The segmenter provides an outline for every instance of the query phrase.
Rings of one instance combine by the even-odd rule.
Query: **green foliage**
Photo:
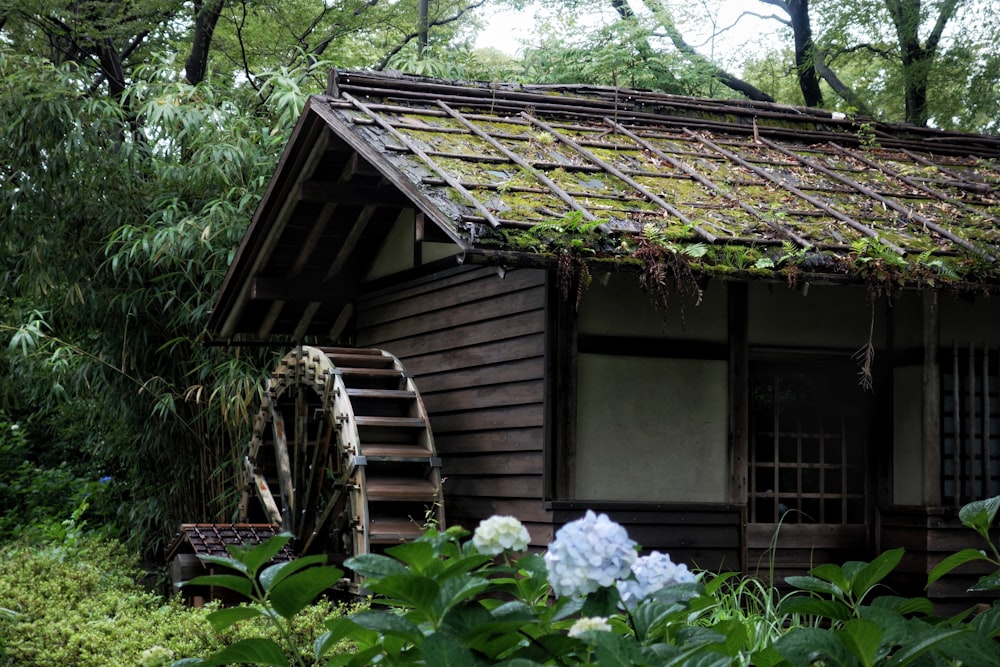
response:
[[[256,619],[218,634],[206,632],[206,618],[221,610],[216,606],[200,609],[186,608],[177,597],[169,601],[135,583],[143,573],[135,565],[135,556],[116,541],[85,535],[75,541],[11,542],[0,548],[0,597],[9,613],[0,613],[0,637],[4,637],[6,646],[0,649],[0,665],[39,667],[61,664],[77,667],[131,667],[138,665],[161,667],[181,655],[201,655],[255,636],[275,637],[266,619]],[[337,605],[323,600],[302,609],[288,631],[289,640],[304,651],[323,628],[322,621],[343,612]]]
[[[564,17],[560,26],[544,31],[547,36],[541,44],[525,50],[523,59],[524,79],[539,83],[595,84],[654,90],[678,94],[710,96],[713,89],[711,76],[708,72],[688,63],[675,52],[656,46],[655,24],[637,20],[612,20],[596,25],[588,25],[578,20],[579,16]]]
[[[903,557],[902,549],[888,551],[869,562],[856,561],[813,568],[808,575],[787,579],[796,590],[779,601],[773,588],[755,579],[731,573],[714,576],[703,573],[701,583],[672,583],[625,605],[618,585],[601,588],[585,597],[552,597],[545,556],[503,552],[498,559],[480,552],[461,527],[439,532],[432,528],[416,541],[389,548],[385,554],[363,554],[344,563],[365,578],[365,590],[375,595],[371,608],[326,620],[326,632],[315,641],[316,664],[358,667],[369,664],[500,665],[618,665],[633,667],[679,665],[756,665],[764,667],[794,667],[820,664],[859,667],[941,664],[1000,665],[994,642],[1000,634],[1000,606],[995,606],[968,622],[964,614],[948,619],[933,618],[929,600],[875,594]],[[210,617],[218,630],[256,615],[286,620],[298,605],[280,609],[276,587],[269,592],[257,584],[259,567],[284,541],[235,554],[239,576],[218,577],[210,581],[254,597],[256,607],[217,611]],[[266,665],[287,665],[288,654],[298,659],[290,644],[246,640],[203,661],[185,660],[175,664],[222,664],[231,658]],[[995,505],[970,506],[965,513],[971,527],[984,523]],[[310,572],[312,562],[284,577],[288,583]],[[317,592],[317,586],[301,585],[301,591]],[[344,641],[350,642],[352,649],[342,652]]]
[[[178,661],[175,665],[223,665],[241,662],[285,667],[290,664],[301,665],[306,664],[293,632],[295,619],[314,599],[341,579],[343,571],[335,567],[323,565],[326,556],[311,556],[265,566],[293,537],[283,533],[253,547],[227,546],[231,557],[201,556],[202,562],[232,570],[236,574],[214,574],[197,577],[186,583],[190,585],[208,585],[230,589],[251,600],[249,605],[212,611],[207,617],[215,632],[220,633],[243,621],[260,618],[271,627],[275,637],[249,637],[241,639],[205,658],[190,658]]]
[[[260,77],[266,98],[249,86],[222,89],[206,83],[192,86],[179,80],[168,60],[137,69],[123,101],[86,97],[75,69],[0,54],[2,140],[0,152],[12,169],[1,174],[0,205],[10,212],[0,233],[4,298],[0,305],[0,327],[9,338],[1,357],[6,378],[2,399],[13,417],[30,416],[37,441],[63,454],[75,471],[88,466],[91,480],[110,471],[119,482],[118,522],[129,525],[131,538],[153,551],[181,520],[211,519],[229,513],[226,493],[233,493],[231,443],[240,441],[257,389],[261,357],[199,346],[214,295],[304,99],[301,73],[278,72]],[[32,105],[39,130],[24,120],[25,103]]]
[[[1000,506],[1000,496],[969,503],[960,510],[959,518],[964,525],[974,530],[986,543],[990,551],[989,555],[985,551],[968,548],[947,557],[931,570],[928,579],[928,587],[959,566],[974,562],[984,562],[996,568],[995,572],[982,576],[970,590],[977,591],[1000,590],[1000,550],[990,533]]]
[[[9,537],[28,535],[66,538],[68,523],[90,522],[110,533],[115,532],[111,520],[115,503],[115,486],[112,478],[88,479],[84,477],[86,471],[66,460],[57,461],[53,458],[39,455],[40,448],[30,447],[30,426],[8,421],[0,411],[0,533]],[[73,521],[65,520],[73,514]]]

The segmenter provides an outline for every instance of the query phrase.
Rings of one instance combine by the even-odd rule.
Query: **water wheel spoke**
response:
[[[329,553],[335,560],[382,549],[420,536],[425,520],[444,523],[440,468],[426,411],[414,381],[396,357],[381,350],[334,347],[303,347],[286,355],[273,371],[260,412],[254,420],[254,433],[244,465],[247,479],[240,505],[241,521],[249,518],[248,495],[258,497],[257,513],[295,535],[295,546],[302,553]]]

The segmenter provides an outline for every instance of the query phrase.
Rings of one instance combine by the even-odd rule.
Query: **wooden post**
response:
[[[749,410],[748,392],[749,380],[748,327],[748,291],[746,282],[731,282],[728,286],[728,325],[730,354],[729,365],[730,423],[730,502],[736,504],[747,503],[748,430]]]
[[[552,423],[549,429],[549,440],[554,443],[553,454],[549,460],[550,478],[545,485],[546,491],[558,499],[571,499],[575,491],[577,394],[577,315],[573,303],[563,298],[556,284],[555,272],[549,271],[547,275],[547,301],[550,312],[549,323],[553,333],[549,336],[550,354],[548,373],[552,386],[549,390],[553,406],[548,415]]]
[[[922,399],[922,445],[924,456],[923,498],[925,507],[937,507],[941,505],[941,462],[940,417],[941,402],[940,389],[940,376],[938,362],[939,336],[939,315],[936,292],[931,291],[923,292],[923,342],[924,354],[922,380],[923,384]]]

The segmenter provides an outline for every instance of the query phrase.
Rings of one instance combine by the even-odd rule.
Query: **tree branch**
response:
[[[815,69],[822,79],[827,82],[834,91],[860,114],[865,116],[874,117],[871,111],[867,106],[850,87],[843,83],[836,74],[828,66],[826,62],[826,54],[822,49],[816,48],[814,51],[814,56],[813,61]]]
[[[460,19],[464,14],[485,4],[488,0],[477,0],[460,9],[454,14],[448,17],[433,20],[428,23],[428,28],[444,25],[454,22]],[[381,71],[385,69],[392,58],[404,48],[409,43],[418,37],[419,32],[413,32],[406,35],[400,43],[383,57],[375,67],[376,71]]]
[[[711,76],[733,90],[741,93],[750,99],[758,101],[775,102],[774,98],[747,82],[729,73],[707,58],[699,53],[686,42],[674,23],[672,17],[659,0],[643,0],[646,5],[663,29],[675,48],[691,61],[707,68]],[[619,11],[619,15],[625,17],[616,5],[624,0],[612,0],[612,4]]]
[[[958,0],[947,0],[942,4],[940,12],[936,20],[935,25],[925,43],[925,48],[929,51],[934,52],[937,47],[947,23],[953,17],[957,10]]]

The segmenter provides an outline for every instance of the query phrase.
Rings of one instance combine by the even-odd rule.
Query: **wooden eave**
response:
[[[578,239],[588,259],[630,266],[635,238],[653,232],[678,252],[690,251],[694,270],[741,279],[784,279],[787,272],[830,280],[863,281],[878,269],[895,283],[919,287],[949,282],[954,286],[980,288],[1000,282],[1000,138],[849,119],[823,110],[741,101],[709,100],[603,87],[462,83],[369,72],[333,72],[328,95],[311,98],[226,278],[210,326],[222,336],[328,335],[355,295],[393,215],[408,205],[421,213],[440,237],[457,245],[457,260],[548,267]],[[547,246],[538,242],[537,225],[549,225]]]

